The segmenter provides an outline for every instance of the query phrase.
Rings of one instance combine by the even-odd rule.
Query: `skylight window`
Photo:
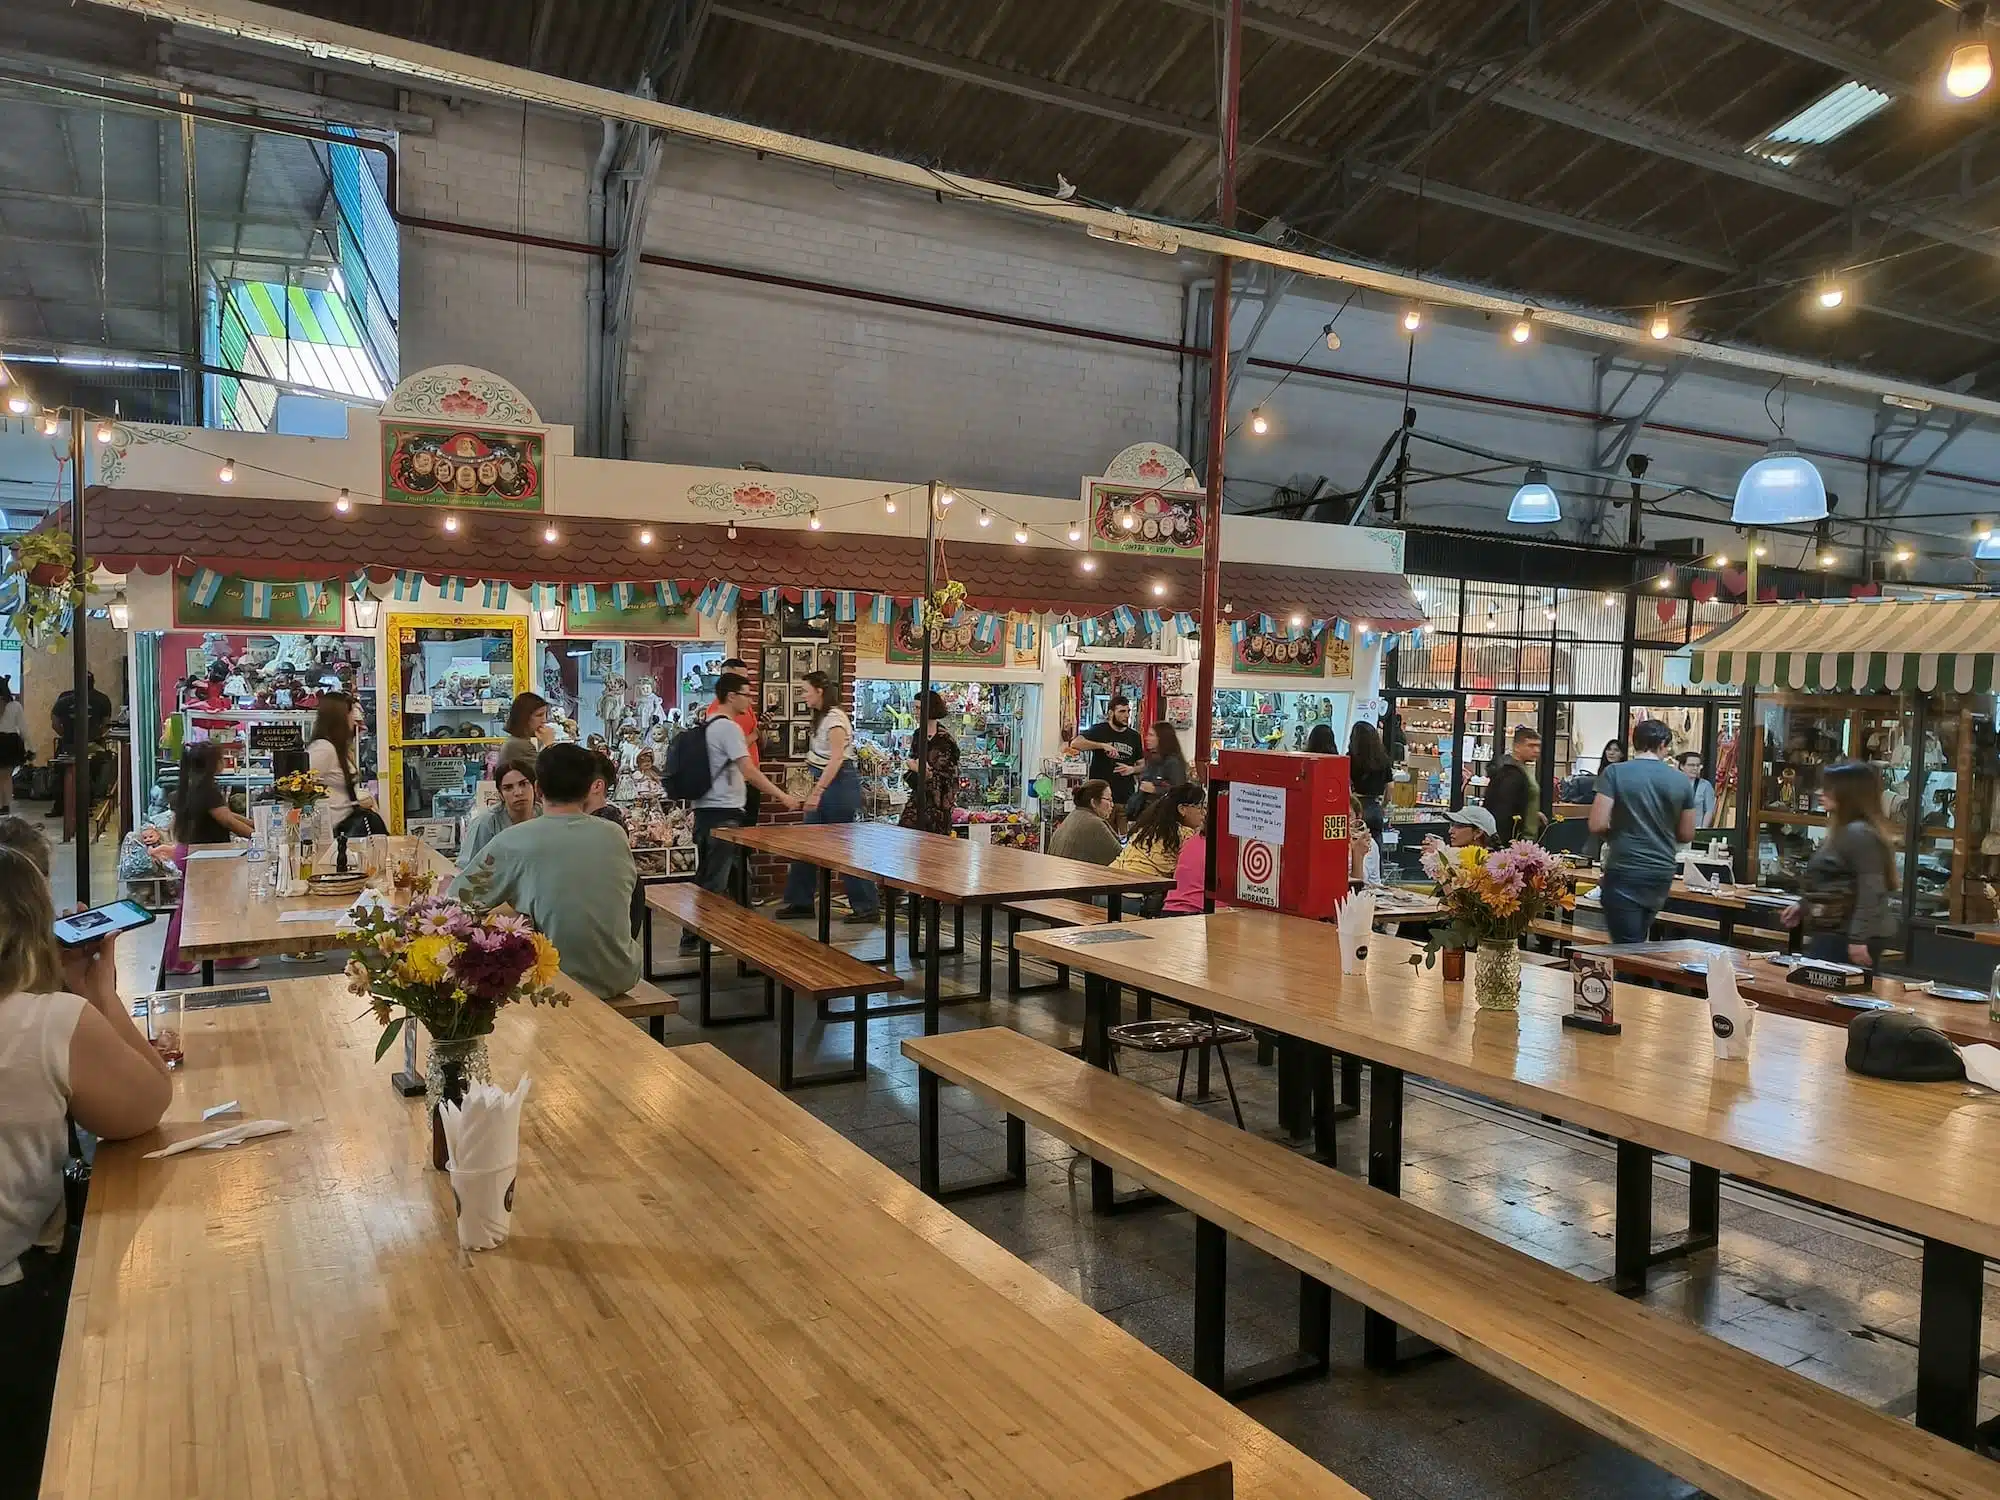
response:
[[[1783,166],[1790,166],[1799,159],[1799,148],[1826,146],[1893,103],[1893,97],[1850,79],[1768,132],[1745,150]]]

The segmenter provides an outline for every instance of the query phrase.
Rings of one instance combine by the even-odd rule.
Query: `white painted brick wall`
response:
[[[758,460],[780,470],[868,476],[941,477],[969,485],[1064,495],[1130,442],[1173,437],[1178,371],[1172,356],[647,266],[633,310],[629,415],[632,457],[713,465]],[[1082,235],[735,152],[670,141],[653,197],[647,248],[658,253],[1170,340],[1180,329],[1182,266],[1105,248]],[[455,361],[483,365],[519,383],[550,420],[582,424],[587,272],[582,258],[416,230],[404,233],[403,368]],[[435,135],[404,140],[402,186],[408,210],[504,229],[520,226],[520,114],[500,106],[446,107],[433,101]],[[587,239],[588,177],[599,144],[596,125],[529,117],[527,230],[577,240]]]

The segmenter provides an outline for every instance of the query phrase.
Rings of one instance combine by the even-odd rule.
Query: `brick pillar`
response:
[[[763,654],[769,625],[758,600],[747,591],[739,603],[735,654],[748,664],[756,694],[762,729],[763,679]],[[832,642],[840,649],[840,704],[852,719],[854,708],[854,676],[857,658],[856,629],[854,623],[835,623]],[[788,862],[759,852],[751,856],[751,895],[758,904],[777,900],[788,870]],[[760,767],[775,784],[785,785],[787,767],[804,762],[789,756],[789,729],[778,754],[762,757]],[[760,825],[780,826],[802,822],[802,813],[778,808],[766,797],[759,819]]]

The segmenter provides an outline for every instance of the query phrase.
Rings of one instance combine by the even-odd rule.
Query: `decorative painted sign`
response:
[[[1129,446],[1118,454],[1107,467],[1102,478],[1107,481],[1151,488],[1201,490],[1201,483],[1188,462],[1179,452],[1164,444],[1143,442]]]
[[[1232,643],[1232,669],[1238,673],[1271,676],[1321,677],[1325,675],[1327,646],[1346,644],[1333,641],[1329,633],[1291,638],[1281,633],[1263,633],[1254,631]]]
[[[712,511],[732,517],[757,518],[782,518],[808,515],[820,506],[818,498],[806,490],[751,479],[735,483],[704,483],[690,486],[686,495],[690,504],[699,509]]]
[[[299,583],[285,582],[267,583],[197,570],[176,574],[173,592],[173,615],[176,628],[202,630],[293,630],[337,634],[345,631],[345,591],[339,578]]]
[[[381,410],[382,418],[442,421],[455,424],[534,429],[544,426],[536,408],[518,388],[494,373],[472,366],[442,365],[413,372],[400,381]]]
[[[1154,556],[1201,557],[1204,533],[1203,495],[1199,492],[1143,487],[1093,479],[1085,484],[1087,544],[1091,550],[1135,553]]]
[[[1032,615],[1008,614],[1005,625],[988,642],[979,640],[979,611],[965,610],[955,624],[941,626],[933,643],[933,665],[1032,668],[1040,664],[1039,622]],[[866,619],[857,623],[857,657],[904,665],[920,664],[922,657],[922,638],[909,619],[909,610],[903,607],[889,625],[878,625]]]
[[[702,625],[691,600],[675,605],[662,604],[651,585],[641,586],[640,595],[628,608],[617,607],[614,588],[600,586],[594,590],[595,602],[588,607],[580,607],[573,593],[566,611],[566,634],[585,637],[701,639]]]
[[[390,502],[516,511],[539,511],[544,505],[546,462],[543,435],[483,428],[394,422],[382,421],[383,497]]]

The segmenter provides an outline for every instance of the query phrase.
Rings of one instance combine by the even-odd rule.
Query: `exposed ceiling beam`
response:
[[[1918,93],[1921,83],[1878,56],[1823,37],[1781,19],[1751,9],[1732,0],[1664,0],[1667,5],[1796,56],[1818,62],[1883,93],[1903,98]]]
[[[323,59],[338,65],[416,80],[423,89],[514,101],[581,116],[632,122],[710,143],[782,158],[1077,229],[1138,247],[1133,254],[1168,249],[1199,255],[1225,255],[1391,297],[1497,315],[1514,314],[1520,298],[1460,283],[1422,278],[1349,259],[1290,250],[1195,225],[1171,225],[995,182],[617,92],[246,0],[94,0],[101,5]],[[1677,336],[1649,345],[1655,357],[1686,355],[1714,367],[1783,377],[1873,396],[1911,396],[1942,408],[2000,420],[2000,400],[1784,354]],[[1644,329],[1605,314],[1557,306],[1538,309],[1538,321],[1552,331],[1622,347],[1649,346]]]
[[[0,186],[0,205],[19,203],[69,207],[95,212],[103,208],[115,215],[128,213],[156,217],[168,217],[180,223],[184,216],[184,206],[176,201],[162,203],[123,199],[102,200],[86,194],[46,192],[20,187]],[[200,218],[206,224],[240,222],[247,227],[292,231],[319,227],[301,216],[265,215],[256,214],[238,215],[231,211],[202,208]],[[4,232],[4,219],[0,219],[0,232]]]
[[[1653,155],[1664,157],[1786,194],[1845,209],[1866,201],[1866,190],[1805,170],[1780,167],[1729,144],[1700,140],[1665,118],[1628,112],[1622,116],[1577,99],[1573,85],[1529,79],[1505,85],[1489,95],[1491,101],[1521,113]],[[1427,75],[1434,63],[1425,56],[1369,39],[1374,28],[1356,23],[1353,33],[1252,7],[1245,10],[1244,28],[1345,59],[1358,57],[1371,66],[1415,78]],[[1875,204],[1864,209],[1870,218],[1986,255],[2000,254],[2000,240],[1988,232],[1923,213]],[[1214,0],[1154,0],[1159,3],[1214,19],[1217,13]],[[1450,79],[1451,87],[1471,90],[1481,88],[1480,76]]]

